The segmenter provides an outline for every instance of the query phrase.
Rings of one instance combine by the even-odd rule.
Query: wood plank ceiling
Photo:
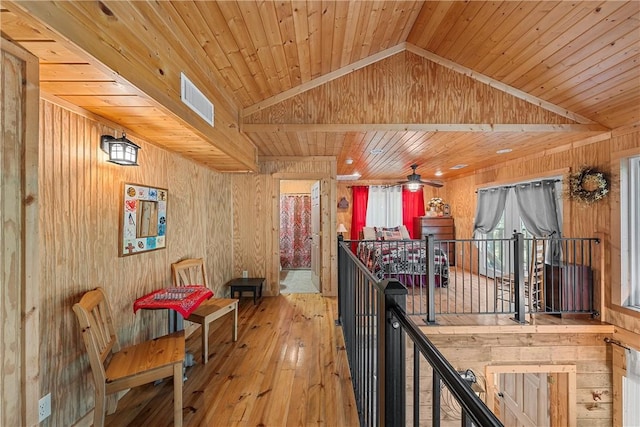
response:
[[[511,158],[527,156],[588,138],[606,139],[606,130],[640,123],[640,5],[638,1],[564,2],[530,1],[481,2],[401,1],[222,1],[108,2],[3,2],[1,33],[41,58],[41,89],[116,122],[155,143],[222,171],[256,170],[255,157],[336,156],[339,174],[361,173],[364,179],[397,179],[409,173],[409,164],[416,162],[424,178],[433,179],[439,170],[444,180]],[[109,62],[118,55],[103,52],[109,47],[125,58],[129,49],[170,74],[172,64],[190,66],[216,104],[216,134],[203,129],[175,107]],[[132,29],[125,40],[107,34],[109,30]],[[191,56],[181,64],[174,53],[183,47]],[[82,35],[104,41],[101,46],[84,41]],[[509,154],[495,154],[498,149],[512,149]],[[462,169],[449,169],[458,164],[469,165]]]

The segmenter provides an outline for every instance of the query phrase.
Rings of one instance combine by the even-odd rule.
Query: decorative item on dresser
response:
[[[436,240],[455,240],[455,234],[454,217],[426,217],[414,217],[414,238],[419,239],[423,239],[428,235],[432,234]],[[455,243],[449,243],[441,248],[447,253],[449,264],[451,266],[455,265]]]

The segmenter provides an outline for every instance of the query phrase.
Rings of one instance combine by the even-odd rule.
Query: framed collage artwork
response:
[[[136,184],[124,183],[123,188],[122,209],[120,217],[120,223],[119,256],[123,257],[153,250],[166,248],[166,227],[168,190],[162,188],[150,187]]]

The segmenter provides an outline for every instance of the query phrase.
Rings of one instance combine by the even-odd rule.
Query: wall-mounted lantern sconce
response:
[[[130,166],[138,166],[137,161],[139,146],[126,138],[126,134],[123,132],[122,138],[116,138],[110,135],[102,135],[100,141],[102,150],[109,155],[108,161],[119,165]]]

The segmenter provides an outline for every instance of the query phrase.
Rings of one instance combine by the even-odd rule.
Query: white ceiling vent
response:
[[[186,77],[184,73],[181,73],[181,100],[208,123],[212,126],[214,126],[214,106],[196,86]]]
[[[359,179],[361,175],[357,172],[354,173],[349,175],[337,175],[337,180],[340,181],[350,181],[357,180]]]

